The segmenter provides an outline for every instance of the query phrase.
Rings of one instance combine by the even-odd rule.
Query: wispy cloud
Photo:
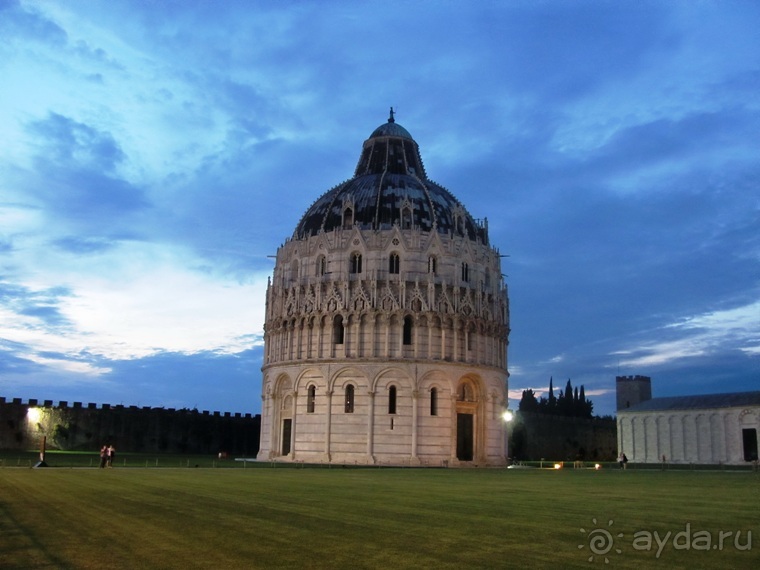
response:
[[[760,300],[747,305],[696,315],[665,326],[663,331],[669,335],[674,334],[682,338],[670,340],[653,340],[632,348],[612,353],[621,357],[621,363],[626,366],[647,368],[665,364],[671,364],[678,360],[735,350],[742,351],[749,355],[756,354],[760,346]],[[651,336],[663,336],[654,331]]]

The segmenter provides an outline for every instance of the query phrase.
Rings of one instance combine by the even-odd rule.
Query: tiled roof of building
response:
[[[299,239],[340,228],[390,229],[395,225],[404,228],[417,228],[425,232],[436,231],[443,234],[456,234],[488,245],[487,227],[485,223],[472,217],[462,203],[446,189],[428,178],[416,142],[405,128],[396,123],[392,111],[388,122],[378,127],[364,143],[361,155],[353,177],[329,190],[314,202],[302,217],[294,232],[294,238]],[[350,223],[346,223],[346,208],[352,209]],[[408,210],[408,219],[404,220],[402,212]]]
[[[624,409],[618,410],[618,413],[701,409],[710,409],[753,406],[760,406],[760,391],[727,393],[669,397],[654,398]]]

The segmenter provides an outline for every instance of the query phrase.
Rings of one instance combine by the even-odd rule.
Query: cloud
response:
[[[79,254],[81,255],[86,254],[103,253],[118,246],[118,243],[113,240],[101,238],[70,236],[66,236],[53,241],[53,245],[68,253]]]
[[[90,253],[72,265],[68,259],[57,259],[61,266],[69,266],[71,273],[55,272],[49,276],[58,285],[45,287],[5,282],[0,285],[0,337],[7,352],[13,354],[14,370],[19,374],[36,374],[43,369],[49,374],[77,373],[98,376],[110,373],[113,361],[139,359],[166,352],[189,355],[202,352],[224,355],[239,354],[262,343],[263,306],[250,303],[250,299],[263,298],[267,275],[235,283],[194,261],[194,257],[182,252],[135,243],[122,243],[117,249]]]
[[[42,150],[41,154],[47,161],[62,166],[112,171],[116,165],[124,160],[125,156],[120,147],[109,133],[99,131],[85,124],[75,121],[70,118],[51,112],[46,119],[33,121],[28,126],[28,131],[36,137]]]
[[[54,48],[58,48],[66,44],[68,37],[67,33],[57,24],[35,9],[25,9],[20,2],[13,0],[3,0],[0,4],[0,35],[7,39],[35,40],[49,45]]]
[[[671,365],[680,360],[722,353],[726,351],[741,351],[750,357],[757,353],[760,346],[760,300],[747,305],[715,311],[686,318],[678,322],[667,325],[662,333],[652,333],[656,338],[674,334],[682,337],[671,340],[652,340],[638,346],[615,353],[621,357],[621,364],[632,367],[650,368],[665,365]]]

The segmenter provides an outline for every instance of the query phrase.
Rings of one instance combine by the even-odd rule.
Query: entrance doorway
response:
[[[473,414],[465,413],[457,413],[457,442],[456,455],[458,460],[463,461],[473,461],[473,438],[474,432],[473,427],[474,423],[473,418]]]
[[[291,453],[291,441],[292,423],[292,419],[284,419],[282,428],[282,455],[285,456]]]
[[[742,430],[743,440],[743,453],[745,461],[754,461],[758,460],[758,451],[757,430],[754,428],[746,428]]]

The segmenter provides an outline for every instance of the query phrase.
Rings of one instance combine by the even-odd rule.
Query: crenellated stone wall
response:
[[[253,457],[258,452],[260,431],[260,415],[172,409],[101,404],[89,404],[45,401],[13,399],[11,402],[0,396],[0,449],[36,449],[45,435],[47,448],[57,450],[80,450],[95,451],[105,444],[111,444],[123,452],[216,454],[222,452]]]

